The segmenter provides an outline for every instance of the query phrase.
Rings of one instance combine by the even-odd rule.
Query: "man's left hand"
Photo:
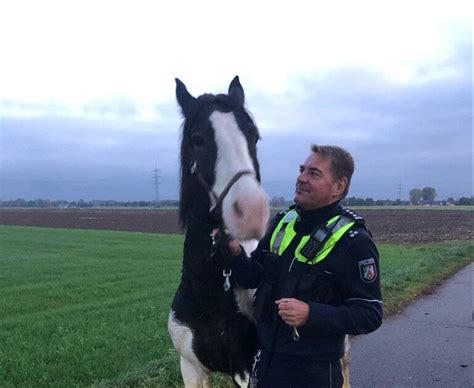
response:
[[[308,304],[297,299],[291,298],[283,298],[274,302],[278,305],[279,314],[284,322],[290,326],[296,327],[303,326],[307,321],[309,314],[309,306]]]

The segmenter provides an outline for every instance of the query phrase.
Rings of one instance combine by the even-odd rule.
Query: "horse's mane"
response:
[[[209,199],[207,193],[201,188],[193,187],[194,180],[191,171],[192,158],[191,133],[196,122],[200,117],[200,113],[206,110],[210,111],[218,110],[224,112],[241,112],[251,118],[249,112],[236,101],[228,95],[222,94],[215,95],[211,94],[203,94],[196,99],[191,110],[185,118],[182,125],[181,137],[180,166],[180,175],[181,179],[180,186],[180,194],[179,217],[180,225],[183,230],[187,227],[192,203],[202,201],[207,209],[209,208]]]

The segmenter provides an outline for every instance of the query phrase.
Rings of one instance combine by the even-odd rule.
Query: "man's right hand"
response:
[[[231,238],[228,243],[228,245],[229,251],[232,256],[237,256],[241,254],[242,250],[241,246],[240,245],[237,240]],[[219,229],[217,228],[212,231],[215,238],[219,233]]]
[[[241,246],[240,245],[237,240],[233,239],[229,241],[228,245],[230,254],[233,256],[237,256],[241,254],[242,250]]]

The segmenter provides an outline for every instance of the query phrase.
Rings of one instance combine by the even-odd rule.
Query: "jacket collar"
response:
[[[295,230],[298,232],[301,232],[305,234],[309,234],[320,225],[327,222],[331,218],[342,213],[342,208],[338,201],[331,204],[321,208],[309,210],[304,210],[296,206],[296,210],[298,214],[299,219],[295,226]]]

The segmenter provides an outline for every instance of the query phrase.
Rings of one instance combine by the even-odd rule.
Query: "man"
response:
[[[261,350],[256,356],[253,378],[259,388],[296,387],[341,387],[343,382],[340,360],[343,354],[345,334],[362,334],[372,332],[380,326],[382,321],[382,309],[378,252],[361,217],[341,207],[339,203],[347,194],[354,169],[354,163],[350,154],[340,147],[312,145],[310,154],[300,167],[300,173],[297,179],[294,201],[296,206],[277,215],[271,223],[267,233],[249,259],[235,241],[229,242],[234,280],[245,288],[257,288],[255,304],[255,315]]]

